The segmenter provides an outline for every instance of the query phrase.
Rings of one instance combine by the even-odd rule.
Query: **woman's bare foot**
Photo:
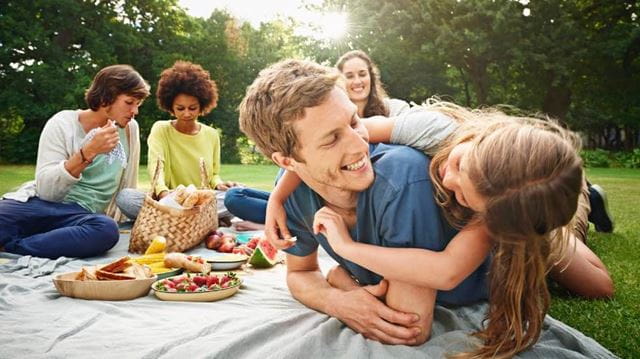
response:
[[[249,221],[243,221],[239,222],[236,222],[234,225],[236,231],[251,231],[264,230],[264,226],[265,225],[256,223]]]

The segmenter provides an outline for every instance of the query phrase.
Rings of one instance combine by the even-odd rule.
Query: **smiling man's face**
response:
[[[349,99],[343,90],[335,87],[329,94],[326,100],[320,105],[305,109],[305,116],[295,122],[294,126],[300,145],[297,157],[301,158],[303,162],[292,160],[293,169],[307,185],[319,193],[329,191],[333,188],[345,191],[360,192],[369,187],[373,182],[374,174],[369,157],[368,132],[356,114],[357,108]]]

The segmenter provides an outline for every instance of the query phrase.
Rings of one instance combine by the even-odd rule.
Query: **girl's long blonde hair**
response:
[[[436,200],[443,209],[450,223],[459,228],[470,223],[484,223],[490,232],[493,242],[493,257],[489,275],[490,296],[485,328],[474,334],[483,340],[483,344],[472,352],[461,355],[467,357],[510,357],[528,348],[537,341],[550,300],[545,277],[552,264],[565,252],[571,223],[576,210],[582,186],[582,162],[578,154],[580,142],[576,135],[551,121],[533,118],[509,116],[495,109],[469,110],[450,103],[431,101],[426,104],[429,109],[440,111],[454,118],[460,125],[431,161],[430,172],[436,192]],[[454,194],[444,188],[438,170],[455,146],[464,142],[472,142],[467,163],[468,174],[478,194],[486,200],[485,211],[477,214],[456,202]]]

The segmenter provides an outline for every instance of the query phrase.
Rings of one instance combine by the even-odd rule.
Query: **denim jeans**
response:
[[[0,200],[0,246],[4,246],[4,250],[8,252],[23,255],[29,255],[54,259],[62,256],[71,257],[90,257],[102,254],[114,246],[118,242],[119,232],[117,223],[111,218],[105,215],[93,213],[74,203],[59,203],[47,201],[34,197],[25,202],[21,202],[8,199]]]
[[[256,223],[263,224],[265,223],[267,203],[269,198],[270,193],[269,192],[248,188],[233,187],[227,191],[224,201],[225,206],[230,213],[242,219]]]
[[[147,193],[136,189],[124,188],[117,194],[116,199],[116,205],[125,216],[132,220],[136,219],[140,211]]]

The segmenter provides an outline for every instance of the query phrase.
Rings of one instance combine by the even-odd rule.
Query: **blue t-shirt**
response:
[[[428,174],[429,159],[419,151],[403,146],[380,144],[370,146],[370,155],[375,175],[374,183],[367,189],[359,194],[356,209],[356,225],[350,232],[354,241],[386,247],[422,248],[441,252],[457,232],[446,221],[441,214],[440,209],[435,202],[431,181]],[[334,252],[323,234],[314,235],[312,226],[315,213],[323,206],[322,198],[303,183],[290,196],[285,204],[289,229],[297,238],[296,245],[286,251],[290,254],[298,256],[306,256],[317,250],[318,245],[322,246],[328,254],[347,270],[363,285],[376,284],[383,278],[379,275],[341,257]],[[437,302],[458,305],[471,303],[488,297],[487,283],[488,258],[479,268],[451,291],[438,291]]]

